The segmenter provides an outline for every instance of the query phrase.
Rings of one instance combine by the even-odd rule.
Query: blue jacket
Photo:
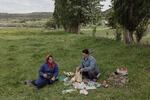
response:
[[[52,78],[54,76],[56,79],[57,77],[59,72],[58,67],[58,65],[56,63],[55,66],[53,68],[49,68],[48,66],[49,65],[45,63],[45,64],[42,65],[39,71],[39,74],[40,78],[44,78],[43,75],[43,74],[47,74],[48,76],[48,78]]]

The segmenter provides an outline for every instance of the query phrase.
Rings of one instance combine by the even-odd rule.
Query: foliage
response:
[[[108,20],[108,26],[113,28],[114,30],[115,28],[115,37],[117,41],[121,41],[122,29],[122,28],[118,23],[116,18],[115,15],[114,10],[112,5],[112,9],[111,7],[108,11],[107,9],[107,14],[105,16],[106,20]]]
[[[52,29],[50,28],[56,29],[56,25],[57,27],[55,20],[52,18],[51,18],[46,22],[45,27],[45,28]]]
[[[142,38],[145,34],[145,30],[146,31],[149,24],[149,20],[148,22],[149,19],[144,19],[146,20],[142,21],[136,29],[136,32],[135,33],[137,42],[139,43]]]
[[[133,42],[134,41],[133,38],[133,33],[142,21],[148,18],[149,18],[150,14],[150,0],[113,0],[113,9],[114,7],[115,18],[116,18],[118,23],[125,29],[124,38],[126,44],[129,44]]]
[[[79,33],[80,29],[80,25],[82,24],[86,24],[90,22],[92,18],[94,22],[94,20],[95,20],[91,13],[92,11],[96,11],[98,10],[94,10],[92,9],[97,9],[97,5],[100,4],[100,0],[55,0],[55,5],[54,18],[55,18],[57,23],[63,25],[63,26],[65,30],[66,31],[74,33]]]

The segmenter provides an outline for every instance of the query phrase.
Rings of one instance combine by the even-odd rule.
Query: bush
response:
[[[56,23],[54,19],[51,19],[47,21],[45,25],[45,28],[51,29],[53,29],[51,28],[56,29]]]

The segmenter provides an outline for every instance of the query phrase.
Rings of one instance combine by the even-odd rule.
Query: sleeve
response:
[[[57,77],[59,72],[58,66],[57,63],[54,69],[54,74],[52,75],[56,78]]]
[[[44,72],[45,74],[44,69],[44,65],[42,65],[39,70],[39,75],[43,77]]]
[[[96,61],[93,59],[91,60],[90,61],[90,65],[88,67],[84,67],[83,70],[84,71],[88,71],[94,69]]]
[[[79,67],[80,65],[80,68],[83,68],[83,61],[81,59],[80,63]]]

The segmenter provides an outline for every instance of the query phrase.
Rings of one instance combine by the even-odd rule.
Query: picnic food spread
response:
[[[71,89],[67,89],[62,91],[62,94],[70,93],[76,91],[80,90],[79,91],[79,93],[84,95],[88,95],[89,92],[87,91],[97,89],[101,87],[107,88],[113,86],[117,87],[124,86],[128,81],[128,76],[127,78],[128,73],[128,69],[126,68],[119,68],[114,72],[110,73],[110,76],[109,74],[107,79],[102,81],[103,82],[97,82],[87,79],[83,79],[82,77],[82,73],[81,75],[80,71],[75,70],[77,71],[75,73],[71,72],[64,72],[64,74],[65,76],[61,76],[61,78],[63,77],[63,79],[60,80],[63,81],[65,86],[68,87],[72,86],[71,87]]]

